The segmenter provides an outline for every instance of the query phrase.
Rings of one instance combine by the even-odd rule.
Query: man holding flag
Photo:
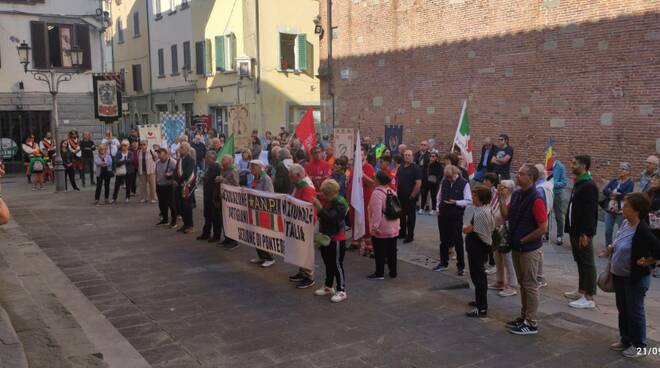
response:
[[[546,151],[545,160],[545,167],[548,174],[548,181],[553,180],[553,210],[557,227],[556,240],[556,244],[560,247],[563,243],[562,237],[564,230],[564,205],[563,192],[567,185],[566,168],[556,157],[553,147],[554,140],[551,138],[548,143],[548,147]],[[549,237],[546,234],[546,241]]]
[[[463,105],[457,130],[454,139],[454,145],[460,149],[461,153],[464,158],[469,179],[473,178],[476,170],[473,160],[473,145],[470,133],[470,128],[467,110],[467,99]]]

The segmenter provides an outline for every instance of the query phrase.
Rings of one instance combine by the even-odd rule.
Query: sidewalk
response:
[[[154,368],[221,368],[248,367],[289,368],[480,367],[578,368],[595,367],[652,367],[658,364],[660,356],[632,361],[607,348],[617,337],[617,329],[592,321],[600,315],[609,326],[614,317],[598,312],[569,311],[564,303],[544,292],[539,335],[524,337],[511,335],[503,327],[503,323],[519,313],[519,298],[499,298],[491,293],[489,317],[479,320],[465,318],[466,302],[474,299],[474,292],[468,286],[469,277],[457,277],[450,273],[436,273],[408,262],[399,262],[399,277],[380,281],[367,280],[365,276],[373,271],[373,261],[348,251],[345,262],[349,300],[339,304],[330,303],[327,298],[315,297],[311,289],[297,290],[285,279],[296,268],[278,259],[275,266],[265,270],[248,262],[255,254],[254,249],[242,246],[230,253],[209,243],[194,240],[197,234],[184,235],[156,225],[156,205],[132,203],[94,207],[91,188],[72,193],[32,192],[21,183],[3,188],[5,197],[20,228],[35,242],[23,254],[38,254],[40,274],[50,262],[74,289],[66,293],[58,292],[54,295],[73,315],[108,364],[122,358],[128,359],[130,349]],[[420,219],[418,242],[399,246],[402,256],[430,268],[438,237],[431,217]],[[72,306],[86,304],[102,315],[87,323]],[[315,272],[317,285],[322,281],[324,269],[319,256]],[[107,342],[116,338],[119,343],[130,342],[129,349],[113,349]],[[202,215],[200,205],[195,211],[196,231],[200,230]],[[56,278],[45,272],[42,277],[51,285]],[[12,267],[22,270],[22,265],[10,260]],[[553,284],[557,282],[553,272],[549,281]],[[650,346],[660,346],[656,340],[649,342]]]

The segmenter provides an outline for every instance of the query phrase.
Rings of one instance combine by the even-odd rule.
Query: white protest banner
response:
[[[141,140],[148,140],[148,147],[153,147],[153,145],[161,146],[161,128],[160,124],[149,124],[145,125],[138,125],[139,131],[139,135]]]
[[[335,157],[347,156],[350,159],[352,159],[354,155],[354,140],[355,140],[353,128],[334,128],[334,152]]]
[[[273,254],[283,256],[285,262],[309,269],[314,269],[314,237],[315,213],[313,204],[298,200],[286,194],[271,193],[227,185],[221,185],[223,224],[226,236],[239,242]]]

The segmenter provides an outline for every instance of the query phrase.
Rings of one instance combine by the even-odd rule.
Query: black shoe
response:
[[[210,238],[208,237],[210,236],[206,235],[203,234],[199,236],[195,239],[198,240],[206,240]]]
[[[219,243],[223,245],[229,244],[232,240],[226,237],[225,238],[222,242]]]
[[[296,288],[301,289],[305,289],[314,285],[315,283],[316,282],[312,279],[308,277],[305,277],[304,279],[297,283]]]
[[[157,226],[159,225],[163,225],[169,223],[166,221],[161,221],[156,224]]]
[[[415,240],[412,238],[407,238],[402,242],[405,244],[413,242]]]
[[[397,272],[390,272],[389,275],[390,278],[397,278]]]
[[[524,322],[517,326],[510,329],[509,330],[510,333],[518,335],[530,335],[537,334],[538,332],[538,327],[527,323],[527,321],[524,321]]]
[[[289,276],[288,280],[291,282],[300,282],[306,278],[306,277],[303,273],[299,272],[295,274],[290,276]]]
[[[505,326],[510,329],[513,328],[514,328],[524,323],[524,319],[520,317],[508,322],[506,322]]]
[[[233,240],[224,245],[225,250],[231,251],[237,249],[235,248],[239,247],[239,243],[237,241]]]
[[[72,189],[74,189],[74,191],[79,191],[81,190],[77,187]]]
[[[464,270],[460,269],[459,271],[458,269],[457,275],[459,276],[463,276],[464,274]]]
[[[367,279],[374,280],[384,280],[384,276],[383,275],[379,275],[375,273],[372,274],[367,276]]]
[[[401,239],[405,239],[407,238],[406,234],[401,234],[396,238]]]
[[[211,237],[207,239],[209,243],[214,243],[219,241],[220,239],[220,237]]]
[[[469,312],[464,313],[467,317],[476,318],[482,318],[487,316],[487,310],[480,310],[476,308],[475,309]]]
[[[476,301],[471,301],[467,303],[469,304],[468,305],[472,307],[477,308],[477,306]]]

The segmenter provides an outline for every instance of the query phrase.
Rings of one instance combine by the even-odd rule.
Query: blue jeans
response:
[[[621,225],[624,217],[620,214],[613,214],[609,212],[605,211],[605,234],[606,242],[605,246],[612,244],[613,238],[614,224],[616,224],[619,228]]]
[[[645,276],[633,283],[630,278],[613,275],[614,277],[614,282],[619,329],[622,343],[627,346],[646,347],[646,332],[644,302],[645,295],[650,285],[650,275]]]

